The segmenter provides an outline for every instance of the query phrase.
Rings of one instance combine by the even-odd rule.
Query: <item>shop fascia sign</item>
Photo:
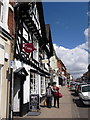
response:
[[[35,48],[34,47],[33,43],[24,43],[22,49],[25,49],[23,50],[27,53],[31,53],[35,50],[37,49]]]

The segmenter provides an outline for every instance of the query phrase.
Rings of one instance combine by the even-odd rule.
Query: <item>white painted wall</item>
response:
[[[24,82],[23,95],[24,97],[23,102],[24,104],[28,102],[29,102],[30,97],[29,99],[30,95],[30,70],[28,69],[30,69],[29,65],[23,64],[23,66],[26,70],[28,74],[28,76],[26,76],[26,80]]]
[[[29,102],[30,89],[30,74],[26,77],[26,81],[24,83],[23,96],[24,96],[23,101],[24,104],[28,102]]]
[[[55,56],[52,56],[50,59],[50,65],[52,69],[56,69],[57,67],[57,61]]]

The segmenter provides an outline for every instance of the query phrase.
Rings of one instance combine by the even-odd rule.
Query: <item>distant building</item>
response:
[[[50,64],[52,77],[52,81],[57,83],[58,87],[59,85],[63,85],[67,84],[67,70],[63,62],[61,62],[63,61],[59,59],[56,55],[54,48],[53,49],[53,55],[50,59]]]
[[[61,61],[58,57],[57,60],[57,65],[58,71],[57,69],[58,79],[58,84],[61,85],[65,85],[67,81],[67,70],[63,62],[62,63],[62,59]]]

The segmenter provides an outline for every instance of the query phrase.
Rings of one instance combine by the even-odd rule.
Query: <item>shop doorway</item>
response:
[[[23,116],[23,111],[24,113],[23,108],[24,110],[23,105],[23,99],[24,95],[23,97],[23,92],[24,88],[23,90],[24,86],[24,81],[26,80],[26,76],[29,74],[24,70],[26,69],[22,68],[21,69],[20,68],[18,72],[18,69],[16,72],[15,70],[14,79],[14,110],[13,111],[15,116]]]
[[[63,85],[63,80],[60,76],[59,79],[59,85],[63,86],[61,85]]]

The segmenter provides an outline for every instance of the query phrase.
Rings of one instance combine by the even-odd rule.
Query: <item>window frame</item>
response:
[[[3,22],[3,0],[0,0],[0,10],[1,8],[0,13],[0,22]]]

